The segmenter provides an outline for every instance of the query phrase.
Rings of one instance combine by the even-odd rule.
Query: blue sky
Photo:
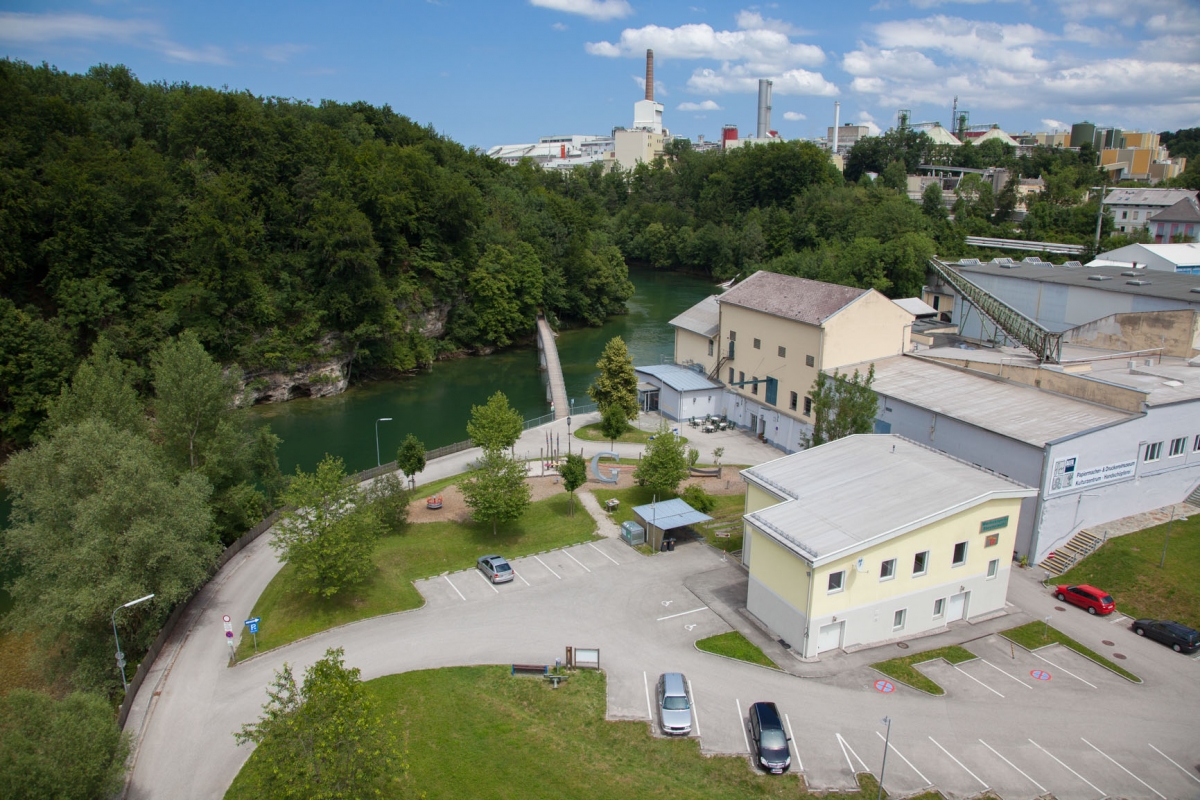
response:
[[[840,100],[843,120],[888,128],[900,107],[912,109],[914,120],[949,123],[954,95],[974,123],[997,123],[1009,131],[1054,129],[1085,119],[1128,129],[1161,130],[1200,125],[1200,1],[1187,0],[850,0],[756,4],[707,0],[396,0],[392,2],[155,2],[151,0],[1,0],[0,51],[6,56],[78,73],[97,63],[124,63],[144,81],[186,82],[309,100],[363,101],[384,104],[465,144],[486,147],[564,133],[608,133],[613,126],[632,124],[632,103],[641,98],[645,48],[655,49],[657,99],[665,105],[665,122],[675,135],[716,137],[726,122],[754,133],[757,78],[774,79],[773,126],[786,138],[823,135]]]

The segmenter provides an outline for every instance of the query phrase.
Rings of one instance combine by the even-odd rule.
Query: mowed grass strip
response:
[[[933,695],[941,696],[945,693],[941,686],[914,668],[916,665],[941,658],[953,665],[974,659],[976,656],[960,646],[950,646],[875,663],[871,665],[876,670],[900,682]]]
[[[725,633],[705,638],[697,641],[696,646],[701,650],[758,665],[775,669],[779,669],[777,665],[756,645],[747,639],[738,630]]]
[[[546,550],[596,539],[594,519],[581,507],[571,516],[566,492],[531,504],[523,518],[502,528],[493,536],[491,523],[438,522],[410,524],[402,534],[381,538],[375,554],[375,571],[370,579],[327,600],[301,591],[294,586],[292,567],[286,565],[271,581],[257,601],[251,616],[261,617],[258,638],[258,651],[277,647],[334,626],[379,615],[419,607],[423,600],[411,581],[473,566],[479,556],[496,552],[510,559]],[[240,659],[254,653],[252,637],[244,631],[237,653]]]
[[[629,427],[615,442],[646,444],[657,434],[657,430],[646,431],[635,427]],[[601,432],[599,423],[593,423],[581,427],[575,431],[574,435],[578,438],[588,441],[605,442],[613,441]],[[685,443],[689,440],[681,435]],[[672,427],[680,427],[676,422]]]
[[[1034,621],[1018,627],[1002,631],[1001,635],[1031,651],[1050,644],[1056,643],[1073,650],[1114,672],[1136,683],[1142,683],[1140,678],[1078,642],[1057,629],[1041,621]]]
[[[1111,594],[1116,600],[1119,611],[1135,618],[1171,619],[1200,630],[1200,542],[1200,509],[1195,509],[1186,521],[1176,518],[1171,526],[1165,524],[1110,539],[1095,552],[1055,581],[1061,583],[1094,585]],[[1165,543],[1167,549],[1165,567],[1159,569]],[[1167,527],[1170,527],[1170,542],[1166,541]]]
[[[376,679],[367,684],[380,712],[394,725],[399,739],[407,742],[409,769],[406,789],[432,800],[471,798],[526,800],[585,798],[592,800],[626,800],[645,797],[694,799],[773,798],[815,800],[796,773],[773,777],[754,770],[744,756],[704,756],[696,738],[671,739],[651,736],[646,722],[606,721],[605,674],[579,671],[554,691],[543,678],[510,677],[508,668],[491,666],[418,671]],[[258,800],[253,754],[226,795],[227,800]],[[875,796],[875,784],[864,776],[861,785],[870,793],[822,794],[823,798],[846,800]]]

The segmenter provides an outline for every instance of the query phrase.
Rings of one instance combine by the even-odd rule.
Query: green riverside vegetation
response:
[[[412,581],[449,571],[471,568],[478,557],[494,551],[510,558],[595,539],[595,521],[586,513],[570,514],[570,497],[565,492],[531,504],[521,519],[500,528],[493,536],[491,523],[426,522],[409,524],[401,534],[381,538],[375,551],[373,573],[363,584],[345,589],[330,599],[306,593],[295,581],[294,568],[288,564],[275,576],[258,599],[251,615],[263,618],[258,635],[258,651],[273,648],[338,625],[375,616],[419,607],[423,602]],[[254,653],[253,638],[243,632],[238,651],[239,659]]]
[[[756,645],[746,639],[744,635],[737,631],[731,631],[726,633],[708,637],[695,642],[697,649],[762,666],[778,669],[777,665]]]
[[[940,696],[946,694],[941,686],[914,668],[916,664],[924,663],[938,659],[943,659],[952,664],[962,663],[976,658],[976,656],[960,646],[949,646],[872,664],[871,667],[900,682],[930,694]]]
[[[1129,680],[1138,683],[1142,682],[1139,677],[1092,650],[1053,627],[1041,621],[1034,621],[1018,627],[1002,631],[1001,635],[1030,650],[1056,643],[1075,651]]]

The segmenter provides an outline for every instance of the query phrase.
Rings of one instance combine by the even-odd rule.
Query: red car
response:
[[[1115,611],[1115,600],[1105,592],[1095,587],[1088,585],[1058,585],[1055,591],[1055,595],[1059,601],[1068,602],[1085,609],[1091,614],[1107,615]]]

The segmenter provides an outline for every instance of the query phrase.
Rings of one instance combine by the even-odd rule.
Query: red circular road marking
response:
[[[1030,675],[1035,679],[1043,681],[1047,681],[1051,680],[1051,674],[1043,670],[1031,670]]]
[[[881,693],[890,693],[894,692],[895,686],[889,681],[881,679],[874,682],[874,688]]]

